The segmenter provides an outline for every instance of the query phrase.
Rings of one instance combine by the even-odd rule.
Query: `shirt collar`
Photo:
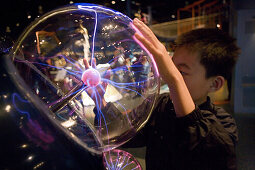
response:
[[[203,103],[198,106],[201,110],[207,110],[211,108],[211,101],[209,96],[207,96],[207,100]]]

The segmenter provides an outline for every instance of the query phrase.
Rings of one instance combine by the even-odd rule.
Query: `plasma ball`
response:
[[[85,70],[82,75],[82,80],[84,84],[88,86],[93,87],[97,86],[101,81],[101,77],[99,72],[95,69],[92,68]]]

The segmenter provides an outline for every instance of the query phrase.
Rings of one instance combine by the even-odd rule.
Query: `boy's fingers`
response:
[[[96,59],[94,58],[93,57],[92,62],[91,64],[92,68],[96,68]]]
[[[102,83],[103,89],[106,89],[107,85],[109,84],[105,82]]]
[[[143,22],[136,18],[135,18],[133,22],[133,23],[144,36],[156,47],[158,46],[159,40],[157,38],[148,26],[143,23]]]
[[[85,69],[89,69],[89,65],[87,60],[86,60],[84,57],[83,62],[85,66]]]
[[[138,26],[138,27],[142,29],[143,33],[145,33],[147,35],[154,35],[152,36],[151,36],[154,40],[157,39],[156,37],[148,26],[141,21],[139,19],[135,18],[133,23]]]
[[[104,76],[103,74],[104,79],[109,79],[110,77],[110,70],[107,70],[104,74]],[[107,87],[108,83],[107,81],[102,81],[102,85],[104,88],[105,89]]]
[[[157,54],[158,56],[157,51],[150,41],[149,41],[145,38],[139,34],[137,33],[135,33],[135,36],[145,47],[153,56],[157,56]]]
[[[111,74],[110,70],[107,70],[104,76],[105,79],[109,79],[110,78],[110,74]]]

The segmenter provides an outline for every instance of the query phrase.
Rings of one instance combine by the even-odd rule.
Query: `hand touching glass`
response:
[[[96,69],[96,61],[94,58],[91,63],[91,67],[86,59],[83,59],[84,64],[85,66],[85,70],[82,76],[82,81],[85,82],[83,83],[89,87],[85,89],[87,93],[95,103],[96,106],[100,108],[106,106],[106,102],[104,98],[105,91],[108,84],[106,81],[101,81],[101,77],[99,72]],[[108,70],[104,73],[103,78],[105,79],[109,79],[110,77],[110,73]]]

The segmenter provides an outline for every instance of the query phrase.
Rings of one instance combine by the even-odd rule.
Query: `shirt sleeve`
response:
[[[225,160],[225,161],[227,169],[236,169],[236,163],[235,146],[238,140],[237,135],[237,128],[233,117],[222,109],[216,108],[213,109],[213,112],[206,110],[201,110],[196,106],[195,110],[191,113],[186,116],[177,119],[177,125],[179,134],[183,134],[178,136],[179,146],[182,150],[189,150],[190,152],[194,152],[198,151],[202,154],[207,155],[205,154],[215,155],[215,157],[219,157],[218,160]]]
[[[177,123],[180,129],[184,131],[186,131],[187,135],[191,138],[198,138],[194,141],[199,141],[198,139],[205,139],[211,137],[220,137],[217,141],[222,143],[228,142],[234,145],[236,144],[238,140],[237,133],[237,129],[235,121],[231,115],[226,112],[222,109],[218,109],[216,110],[217,114],[216,115],[213,113],[209,111],[205,110],[200,110],[196,105],[196,107],[193,112],[189,114],[186,116],[179,118],[177,118]]]

